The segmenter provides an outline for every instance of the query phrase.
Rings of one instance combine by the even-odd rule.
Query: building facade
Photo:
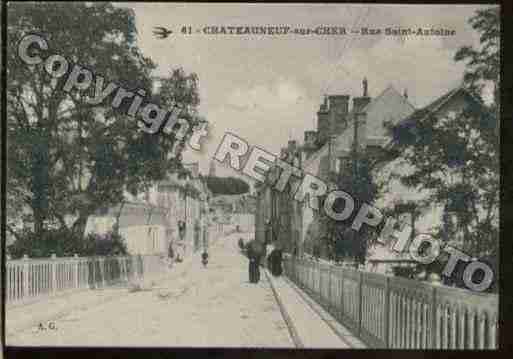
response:
[[[378,152],[387,142],[387,131],[384,123],[396,124],[416,111],[408,100],[406,94],[402,95],[390,85],[374,98],[370,97],[367,79],[362,80],[362,96],[354,97],[350,106],[350,95],[326,95],[317,112],[317,130],[305,131],[303,144],[298,145],[296,140],[290,140],[287,146],[281,149],[281,156],[304,172],[313,175],[327,183],[330,189],[337,189],[337,180],[339,173],[352,165],[355,159],[351,157],[355,148],[359,151],[372,154],[374,150]],[[268,184],[262,184],[258,192],[258,202],[256,235],[264,238],[266,231],[266,224],[270,221],[274,231],[286,247],[301,255],[312,252],[315,243],[323,244],[319,237],[322,231],[317,211],[312,209],[306,201],[301,203],[293,200],[291,194],[286,190],[280,193],[275,191]],[[321,250],[321,255],[326,255],[329,249],[324,246]],[[297,189],[296,184],[289,184],[291,189]]]
[[[211,195],[204,181],[200,178],[198,163],[184,164],[185,171],[181,173],[173,173],[164,180],[157,183],[146,192],[135,196],[125,192],[125,200],[119,205],[90,217],[85,231],[102,234],[112,230],[117,224],[120,234],[125,238],[129,254],[166,254],[171,242],[179,253],[185,255],[200,250],[202,246],[201,233],[201,219],[209,213],[209,202]],[[186,227],[185,236],[181,239],[178,232],[178,221],[183,221]]]

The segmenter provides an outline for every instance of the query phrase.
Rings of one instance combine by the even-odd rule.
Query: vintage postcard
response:
[[[2,125],[6,163],[4,260],[5,342],[6,347],[40,347],[372,349],[497,349],[499,345],[499,156],[501,7],[497,5],[318,4],[292,3],[8,2],[4,7],[5,75],[2,91],[5,119]]]

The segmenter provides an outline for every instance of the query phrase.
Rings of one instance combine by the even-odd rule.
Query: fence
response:
[[[20,260],[7,260],[6,265],[6,305],[25,304],[35,299],[71,290],[89,289],[106,287],[136,279],[164,273],[165,267],[160,257],[156,256],[139,256],[99,257],[74,257],[58,258],[54,256],[50,259],[30,259],[26,257]]]
[[[307,292],[338,320],[352,331],[371,347],[381,348],[444,349],[496,349],[498,340],[498,296],[494,294],[483,294],[461,289],[441,286],[373,273],[358,271],[347,268],[298,259],[286,258],[284,262],[285,273],[290,279]]]

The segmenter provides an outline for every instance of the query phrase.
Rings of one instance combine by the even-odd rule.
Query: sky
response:
[[[163,76],[173,68],[182,67],[187,72],[195,72],[199,77],[201,103],[198,111],[210,122],[210,135],[201,153],[190,150],[184,153],[185,162],[199,161],[202,172],[207,173],[210,162],[225,132],[232,132],[245,139],[252,146],[256,145],[275,154],[292,138],[303,142],[303,131],[315,129],[316,114],[324,94],[347,94],[352,96],[362,96],[362,78],[367,77],[370,97],[376,96],[391,84],[401,93],[407,88],[410,102],[416,107],[421,107],[461,83],[465,64],[453,62],[454,53],[463,45],[479,45],[479,37],[467,22],[480,6],[472,5],[278,4],[264,4],[246,3],[241,4],[141,3],[119,3],[115,6],[131,7],[135,12],[139,46],[158,66],[155,75]],[[401,41],[394,37],[381,35],[311,36],[290,35],[284,36],[261,36],[180,34],[181,26],[191,26],[195,29],[217,25],[250,26],[279,25],[313,27],[320,26],[344,26],[348,29],[366,27],[372,28],[401,27],[445,28],[457,31],[455,36],[409,37]],[[165,39],[157,39],[153,34],[153,26],[163,26],[173,30],[174,34]],[[218,165],[218,175],[229,176],[237,174],[234,170]]]

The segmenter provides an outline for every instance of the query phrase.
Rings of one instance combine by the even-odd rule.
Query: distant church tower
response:
[[[210,163],[209,174],[209,176],[214,177],[216,176],[216,166],[215,161],[213,158]]]

